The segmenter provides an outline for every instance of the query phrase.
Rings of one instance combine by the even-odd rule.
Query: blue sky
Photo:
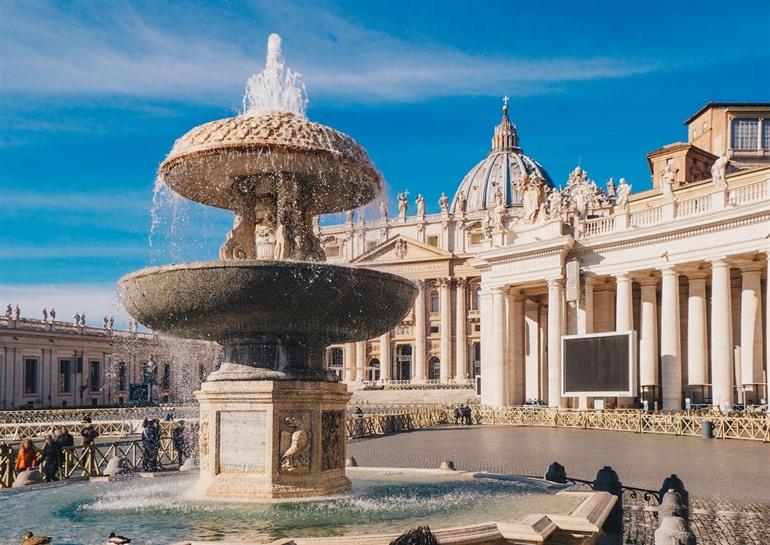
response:
[[[247,77],[262,68],[268,34],[281,33],[287,64],[304,75],[310,99],[309,119],[339,128],[364,145],[387,180],[391,196],[401,189],[424,193],[432,211],[442,190],[451,196],[465,173],[487,153],[503,94],[511,97],[510,107],[525,153],[542,163],[558,184],[578,162],[598,181],[625,176],[638,191],[650,186],[645,154],[665,144],[686,138],[682,121],[708,101],[767,101],[770,97],[770,5],[766,2],[389,2],[27,2],[0,0],[0,303],[19,302],[25,316],[37,316],[44,305],[55,305],[61,318],[83,309],[95,324],[103,314],[117,313],[113,284],[122,275],[144,265],[214,257],[231,220],[226,213],[174,201],[173,196],[160,194],[157,214],[151,215],[155,171],[176,138],[192,126],[237,112]],[[157,225],[149,245],[153,216]]]

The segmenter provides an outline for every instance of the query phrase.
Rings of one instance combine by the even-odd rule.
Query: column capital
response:
[[[564,278],[562,277],[555,277],[557,278],[553,278],[547,279],[547,284],[549,289],[552,288],[562,288],[564,285]]]
[[[462,288],[466,285],[468,284],[468,279],[464,277],[458,277],[454,279],[457,288]]]
[[[709,261],[713,269],[714,268],[728,268],[731,266],[728,262],[727,256],[719,256],[721,257],[714,258]]]
[[[489,292],[490,291],[493,294],[499,294],[504,295],[507,288],[507,286],[497,286],[490,288]]]
[[[435,283],[438,287],[443,288],[448,288],[451,284],[452,279],[447,277],[440,277],[435,280]]]
[[[616,282],[630,282],[631,278],[630,273],[626,272],[622,272],[614,275]]]
[[[736,263],[736,267],[740,270],[742,274],[747,273],[752,273],[761,272],[765,267],[767,265],[761,262],[751,261],[742,262]]]
[[[652,274],[648,274],[650,275],[645,275],[637,277],[633,279],[643,287],[652,286],[657,286],[659,281],[658,277]]]
[[[417,286],[420,291],[424,290],[426,286],[427,281],[422,279],[415,279],[417,280],[413,280]]]
[[[679,269],[676,265],[672,264],[667,264],[657,268],[659,269],[656,270],[660,271],[662,276],[667,276],[674,275],[678,276],[680,273]]]

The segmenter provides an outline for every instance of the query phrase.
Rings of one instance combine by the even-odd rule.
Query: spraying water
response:
[[[242,116],[255,117],[267,112],[278,111],[289,112],[304,117],[308,102],[306,90],[301,74],[293,71],[285,66],[282,56],[281,45],[281,37],[274,33],[269,36],[268,43],[265,69],[261,72],[253,75],[248,79],[244,96]]]

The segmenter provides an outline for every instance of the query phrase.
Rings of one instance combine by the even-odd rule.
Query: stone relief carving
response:
[[[491,238],[493,230],[493,224],[491,215],[489,210],[486,210],[482,218],[481,227],[482,227],[482,231],[486,238]]]
[[[712,181],[715,189],[727,189],[726,173],[730,163],[726,150],[722,152],[711,168]]]
[[[562,190],[563,202],[569,210],[573,212],[575,221],[581,221],[586,219],[591,211],[600,209],[610,205],[607,197],[601,189],[597,187],[595,181],[589,179],[587,172],[578,166],[569,174],[567,186]]]
[[[542,200],[544,182],[538,173],[528,174],[524,173],[516,183],[516,189],[520,194],[522,199],[523,215],[520,220],[523,223],[530,224],[535,222]]]
[[[344,467],[344,411],[322,411],[322,470],[339,469]]]
[[[561,217],[563,211],[562,194],[560,190],[555,188],[551,188],[546,198],[548,209],[548,219],[555,219]]]
[[[286,473],[308,473],[310,469],[310,451],[312,435],[310,431],[310,416],[306,414],[281,417],[280,446],[280,471]]]
[[[395,244],[395,253],[398,258],[403,258],[407,255],[409,247],[408,243],[404,239],[399,239]]]

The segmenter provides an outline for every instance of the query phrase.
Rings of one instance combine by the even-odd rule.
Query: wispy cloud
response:
[[[161,98],[182,98],[205,101],[221,101],[223,96],[237,97],[248,75],[261,65],[261,55],[229,38],[192,30],[180,24],[175,27],[140,14],[127,4],[111,4],[100,11],[93,24],[82,22],[96,17],[77,17],[52,5],[27,5],[7,3],[5,21],[0,24],[0,69],[3,75],[2,91],[16,93],[110,95]],[[402,39],[357,25],[334,13],[315,7],[272,3],[245,14],[252,19],[249,35],[265,41],[271,26],[288,28],[291,52],[301,52],[300,56],[289,56],[288,63],[303,72],[312,96],[331,96],[354,101],[407,101],[439,96],[499,94],[503,89],[510,94],[540,93],[556,82],[622,77],[655,69],[651,63],[606,57],[580,58],[520,58],[471,54],[438,43],[421,43],[418,47]]]
[[[88,325],[101,326],[103,316],[114,316],[116,320],[116,327],[124,328],[128,320],[128,316],[118,298],[115,284],[74,284],[0,285],[0,302],[4,310],[6,304],[19,305],[22,317],[40,319],[43,308],[50,309],[55,308],[57,315],[57,321],[69,321],[75,312],[81,313],[85,311]]]

